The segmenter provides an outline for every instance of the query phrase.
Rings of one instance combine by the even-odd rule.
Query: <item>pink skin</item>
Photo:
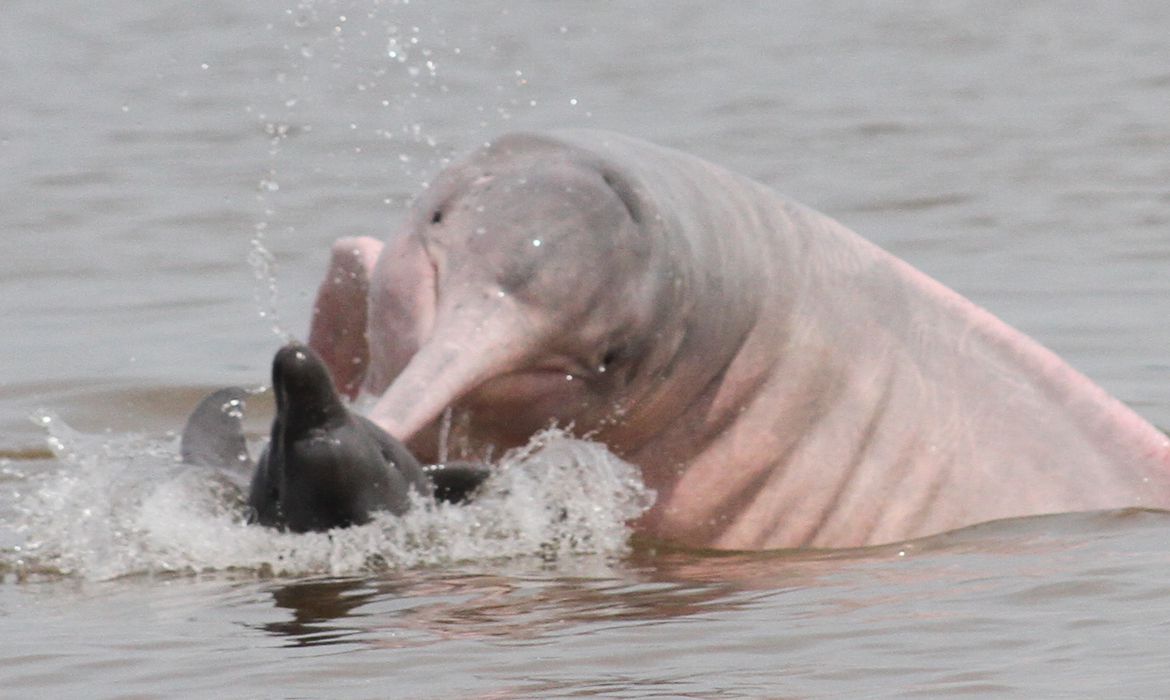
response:
[[[552,421],[600,441],[640,468],[659,501],[637,525],[646,535],[687,545],[734,549],[858,546],[904,540],[992,519],[1042,513],[1137,506],[1170,507],[1170,439],[1041,347],[969,302],[822,215],[786,200],[758,184],[687,155],[613,134],[570,130],[549,136],[510,135],[441,174],[385,246],[369,238],[340,240],[317,302],[310,341],[351,395],[357,386],[378,398],[369,416],[426,460],[437,458],[437,423],[445,408],[453,408],[452,448],[467,458],[518,445]]]
[[[369,279],[382,248],[382,243],[370,238],[341,238],[333,244],[329,272],[319,287],[310,330],[309,345],[318,353],[329,369],[339,391],[352,399],[358,393],[368,365],[368,351],[366,333]]]

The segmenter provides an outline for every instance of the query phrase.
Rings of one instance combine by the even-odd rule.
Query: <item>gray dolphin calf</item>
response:
[[[342,402],[323,363],[309,347],[292,342],[275,353],[271,377],[277,406],[269,443],[255,466],[250,461],[242,428],[242,420],[246,391],[233,387],[214,392],[198,404],[187,423],[181,439],[180,454],[187,463],[229,467],[242,465],[254,468],[247,500],[253,522],[296,532],[320,531],[368,522],[375,513],[384,511],[399,515],[409,510],[411,491],[454,503],[466,499],[490,473],[484,466],[468,463],[422,466],[404,445],[363,417],[350,411]]]
[[[958,295],[828,218],[743,177],[690,155],[607,132],[569,130],[504,136],[440,173],[385,242],[368,237],[339,240],[317,297],[309,340],[345,392],[375,397],[369,418],[425,459],[437,454],[439,418],[450,408],[451,442],[472,458],[521,443],[551,420],[591,437],[640,467],[659,500],[636,525],[644,534],[689,545],[735,549],[854,546],[903,540],[993,519],[1041,513],[1137,506],[1170,507],[1170,439],[1048,351]]]

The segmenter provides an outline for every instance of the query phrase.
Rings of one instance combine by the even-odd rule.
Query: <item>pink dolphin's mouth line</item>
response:
[[[487,395],[500,398],[529,396],[536,400],[544,400],[550,396],[556,396],[575,389],[588,381],[587,377],[578,371],[567,370],[559,366],[553,367],[526,369],[504,373],[486,380],[468,391],[467,395],[481,399]]]

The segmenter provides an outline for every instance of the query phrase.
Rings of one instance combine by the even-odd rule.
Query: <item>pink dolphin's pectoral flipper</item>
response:
[[[383,242],[367,237],[348,237],[337,240],[333,245],[329,269],[318,290],[312,317],[308,344],[322,359],[329,369],[340,392],[352,398],[356,395],[361,385],[369,359],[367,336],[368,297],[370,276],[383,246]]]

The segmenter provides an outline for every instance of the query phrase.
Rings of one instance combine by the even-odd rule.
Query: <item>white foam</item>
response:
[[[619,554],[627,548],[629,521],[645,511],[654,500],[636,468],[615,457],[600,444],[572,438],[554,429],[536,435],[528,446],[503,456],[473,502],[462,505],[437,504],[420,499],[405,517],[381,516],[370,524],[323,533],[291,534],[246,524],[243,517],[247,475],[177,463],[174,442],[133,435],[88,435],[76,432],[49,413],[38,419],[49,431],[48,441],[62,466],[19,484],[5,510],[16,514],[16,530],[25,541],[0,553],[0,569],[37,571],[100,580],[129,575],[171,572],[237,571],[281,575],[321,574],[342,575],[374,570],[523,556],[563,557],[581,554]]]

